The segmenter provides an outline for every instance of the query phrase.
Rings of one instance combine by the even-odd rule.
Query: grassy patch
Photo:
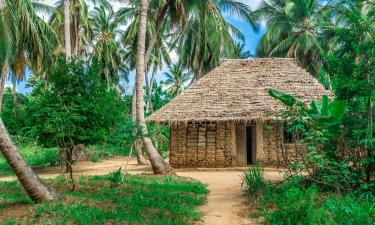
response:
[[[58,148],[43,148],[33,145],[23,145],[19,147],[19,148],[23,156],[30,166],[40,168],[60,165],[60,157]],[[128,156],[129,152],[129,148],[122,146],[118,146],[108,145],[104,146],[100,145],[96,145],[92,146],[87,146],[83,148],[84,153],[87,160],[94,162],[99,162],[104,159],[108,159],[114,156]],[[8,176],[13,174],[8,164],[0,153],[0,176]]]
[[[66,190],[64,194],[65,198],[55,202],[39,204],[32,204],[24,194],[19,186],[16,182],[6,182],[0,183],[0,219],[2,224],[103,224],[171,224],[175,225],[192,224],[200,219],[201,214],[197,209],[198,206],[204,204],[207,192],[206,188],[201,183],[183,178],[175,177],[128,176],[127,176],[124,182],[114,187],[111,184],[109,176],[96,176],[92,177],[84,177],[80,178],[77,190],[73,192]],[[59,178],[48,182],[62,194],[66,189],[63,180]],[[15,202],[22,202],[26,208],[11,216],[7,216],[14,207]]]
[[[21,152],[21,153],[25,158],[28,163],[32,166],[43,167],[53,166],[59,164],[60,160],[59,151],[57,148],[42,148],[34,146],[20,146],[19,148]],[[8,164],[1,154],[0,157],[0,176],[4,176],[11,175],[13,174]]]

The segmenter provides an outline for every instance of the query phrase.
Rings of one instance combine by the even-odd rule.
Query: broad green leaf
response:
[[[310,105],[309,113],[312,114],[320,114],[321,110],[322,107],[320,102],[318,100],[314,100]]]
[[[334,100],[331,105],[330,108],[330,114],[333,120],[337,121],[341,119],[342,119],[343,115],[344,116],[346,108],[346,102],[341,100]]]
[[[274,98],[279,100],[280,101],[284,104],[290,107],[294,105],[296,101],[295,97],[294,97],[290,95],[274,89],[270,89],[269,91],[269,95]]]
[[[330,108],[329,105],[329,100],[328,96],[324,95],[323,97],[322,95],[321,109],[320,114],[323,115],[329,115]]]

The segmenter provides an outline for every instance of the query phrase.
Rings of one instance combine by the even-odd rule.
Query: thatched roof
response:
[[[331,95],[315,78],[303,69],[298,67],[294,59],[276,58],[263,58],[261,59],[235,60],[226,60],[218,67],[210,72],[191,86],[183,93],[174,99],[168,104],[147,118],[148,121],[159,123],[187,122],[220,121],[228,120],[243,121],[248,121],[256,119],[272,119],[276,117],[280,111],[285,110],[285,108],[280,102],[269,96],[268,89],[276,89],[300,98],[301,100],[309,102],[324,95]]]

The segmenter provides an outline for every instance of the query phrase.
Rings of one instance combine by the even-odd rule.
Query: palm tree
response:
[[[195,1],[190,4],[188,8],[189,16],[189,21],[175,42],[181,61],[186,67],[190,67],[193,71],[196,79],[200,78],[207,72],[218,65],[221,59],[225,57],[230,58],[235,57],[236,53],[236,44],[233,37],[234,36],[244,41],[244,35],[234,26],[226,21],[222,13],[228,12],[237,15],[249,23],[254,30],[257,27],[250,16],[250,8],[245,4],[235,0],[220,0],[216,1],[210,0],[204,0],[200,1]]]
[[[77,56],[88,55],[88,49],[91,42],[92,34],[91,27],[89,21],[89,8],[85,0],[60,0],[54,5],[56,6],[49,9],[43,8],[45,12],[50,14],[49,24],[58,35],[59,41],[62,45],[59,45],[57,49],[55,49],[55,54],[60,55],[67,49],[69,50],[69,46],[64,46],[70,41],[70,53]],[[66,35],[70,32],[70,36]],[[65,38],[67,38],[67,42],[65,42]]]
[[[141,130],[142,138],[146,151],[151,163],[151,165],[155,174],[175,174],[170,166],[160,155],[154,146],[148,134],[147,127],[145,122],[143,92],[144,77],[146,64],[145,63],[146,34],[147,22],[148,7],[149,5],[148,0],[140,0],[139,15],[138,40],[137,48],[136,67],[136,98],[137,122],[139,125]]]
[[[0,42],[5,43],[3,50],[6,54],[2,58],[0,62],[3,77],[7,75],[11,64],[16,65],[17,60],[27,58],[28,64],[36,70],[43,68],[43,61],[50,58],[48,51],[51,44],[49,39],[53,40],[54,35],[50,31],[42,19],[37,16],[30,0],[6,0],[0,3],[0,9],[1,13],[0,22],[2,28],[6,35],[1,37]],[[57,196],[56,192],[45,185],[27,163],[11,140],[2,120],[0,118],[0,150],[3,155],[18,178],[21,184],[31,199],[37,202],[54,200]],[[18,68],[23,68],[25,64],[23,60]],[[17,66],[12,68],[13,71],[16,71]]]
[[[168,88],[167,90],[171,92],[175,96],[179,95],[183,90],[186,83],[187,82],[191,79],[191,73],[187,72],[185,72],[183,67],[179,64],[173,64],[173,65],[169,67],[169,71],[164,73],[164,75],[166,79],[164,83],[167,87]]]
[[[154,78],[158,68],[162,63],[162,61],[169,63],[170,60],[164,38],[162,36],[168,21],[168,27],[171,27],[180,23],[182,24],[184,12],[180,0],[164,0],[162,1],[152,1],[150,7],[148,7],[146,26],[146,37],[148,45],[147,50],[145,53],[145,61],[144,65],[148,68],[144,68],[144,75],[146,79],[146,89],[148,97],[147,106],[147,111],[152,111],[152,105],[150,97]],[[126,58],[130,68],[134,68],[136,65],[136,61],[138,38],[138,31],[140,19],[140,15],[139,11],[140,5],[140,1],[132,1],[130,6],[122,8],[116,13],[118,20],[123,22],[125,24],[130,23],[122,38],[122,42],[127,45],[126,52]],[[153,67],[151,80],[149,79],[148,74],[149,69]],[[141,155],[140,146],[136,144],[137,155]],[[144,164],[141,159],[138,156],[138,164]],[[133,103],[136,102],[137,95],[133,95]],[[133,105],[133,110],[135,110],[137,106]],[[137,115],[134,111],[132,115]]]
[[[94,61],[98,62],[103,69],[102,73],[104,77],[108,82],[112,82],[116,84],[119,82],[119,74],[127,75],[127,69],[123,61],[124,51],[121,45],[115,38],[119,36],[123,33],[120,29],[120,23],[116,20],[115,15],[113,9],[111,5],[106,5],[102,4],[99,6],[95,7],[93,11],[91,12],[89,20],[92,28],[93,36],[93,51],[91,56]],[[127,76],[125,78],[127,81]]]
[[[244,43],[240,44],[242,43],[237,43],[236,46],[235,53],[237,58],[241,59],[245,59],[249,58],[254,57],[252,53],[248,50],[245,49],[245,45]]]
[[[257,49],[257,55],[262,56],[291,57],[295,58],[300,65],[316,75],[318,74],[319,68],[321,61],[319,52],[321,49],[321,37],[320,32],[323,26],[322,13],[318,0],[270,0],[268,1],[263,1],[258,9],[254,12],[254,16],[260,19],[265,19],[267,23],[267,31],[261,39]]]

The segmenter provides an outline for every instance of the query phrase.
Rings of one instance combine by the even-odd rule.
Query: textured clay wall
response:
[[[264,122],[263,127],[263,155],[262,164],[266,166],[277,167],[285,167],[288,162],[297,161],[299,157],[296,150],[304,146],[293,144],[284,144],[283,129],[283,124],[272,122]]]
[[[175,124],[171,126],[170,145],[170,163],[172,167],[177,168],[215,167],[228,167],[232,166],[232,159],[235,158],[236,150],[236,135],[234,122],[219,122],[217,123],[198,124],[188,123],[190,124],[182,123]]]

